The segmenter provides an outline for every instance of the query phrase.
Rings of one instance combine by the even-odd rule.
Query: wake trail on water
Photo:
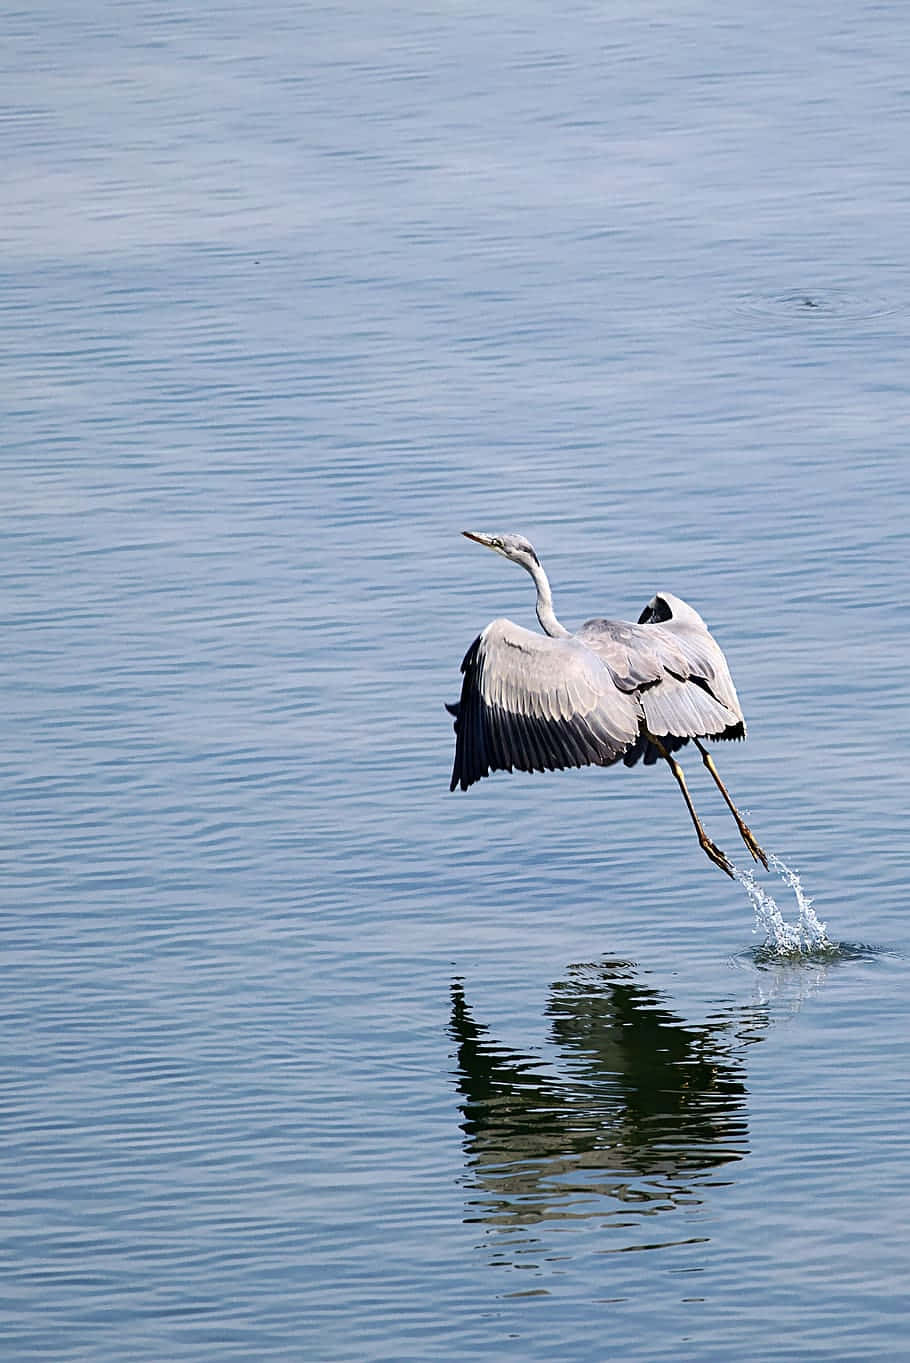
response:
[[[798,872],[790,867],[780,858],[773,854],[768,854],[769,865],[793,893],[798,911],[798,920],[794,923],[788,922],[773,896],[758,883],[752,870],[741,870],[734,865],[735,879],[745,888],[755,912],[756,931],[764,931],[765,945],[773,948],[778,954],[791,955],[824,950],[831,946],[826,931],[826,925],[819,920],[812,907],[812,901],[804,892]]]

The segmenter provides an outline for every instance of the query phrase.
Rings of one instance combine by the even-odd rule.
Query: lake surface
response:
[[[93,1],[14,9],[4,21],[2,272],[2,995],[2,1351],[9,1360],[552,1360],[893,1360],[906,1355],[910,1206],[908,850],[910,289],[910,25],[900,4],[783,6],[465,4],[120,6]],[[792,959],[765,950],[748,895],[702,856],[670,773],[644,767],[497,778],[448,793],[460,660],[477,631],[499,614],[533,625],[533,590],[525,574],[460,537],[462,528],[521,531],[535,542],[569,625],[596,614],[632,618],[659,588],[695,603],[726,649],[750,725],[747,745],[718,745],[717,764],[763,845],[798,870],[833,945]],[[710,834],[745,869],[745,848],[700,763],[682,755]],[[796,900],[781,878],[758,877],[791,922]]]

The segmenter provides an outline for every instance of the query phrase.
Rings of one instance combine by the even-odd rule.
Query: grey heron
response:
[[[524,536],[463,531],[466,537],[523,566],[535,583],[542,636],[502,617],[491,622],[471,644],[460,667],[463,677],[460,701],[446,707],[455,718],[456,749],[450,789],[466,789],[495,770],[543,771],[590,765],[666,761],[680,788],[703,851],[729,876],[735,874],[728,858],[705,833],[674,752],[691,740],[730,810],[749,853],[767,868],[768,860],[725,787],[703,740],[745,739],[746,725],[726,659],[698,612],[670,592],[659,592],[642,611],[637,623],[595,617],[571,634],[555,617],[549,580],[531,543]]]

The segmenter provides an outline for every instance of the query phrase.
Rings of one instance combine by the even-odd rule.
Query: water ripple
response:
[[[745,316],[792,326],[804,325],[807,329],[845,327],[850,323],[871,322],[910,314],[910,303],[897,286],[893,295],[876,294],[861,290],[829,285],[813,285],[780,290],[749,291],[738,294],[734,301],[735,310]]]

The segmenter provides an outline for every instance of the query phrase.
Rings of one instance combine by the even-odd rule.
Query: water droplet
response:
[[[794,955],[823,949],[829,945],[826,933],[826,925],[819,920],[812,907],[812,901],[804,892],[798,872],[789,867],[777,856],[769,854],[770,866],[793,892],[800,916],[795,924],[787,921],[773,896],[757,883],[753,871],[734,868],[735,878],[745,888],[755,911],[756,929],[764,932],[766,945],[783,955]]]

